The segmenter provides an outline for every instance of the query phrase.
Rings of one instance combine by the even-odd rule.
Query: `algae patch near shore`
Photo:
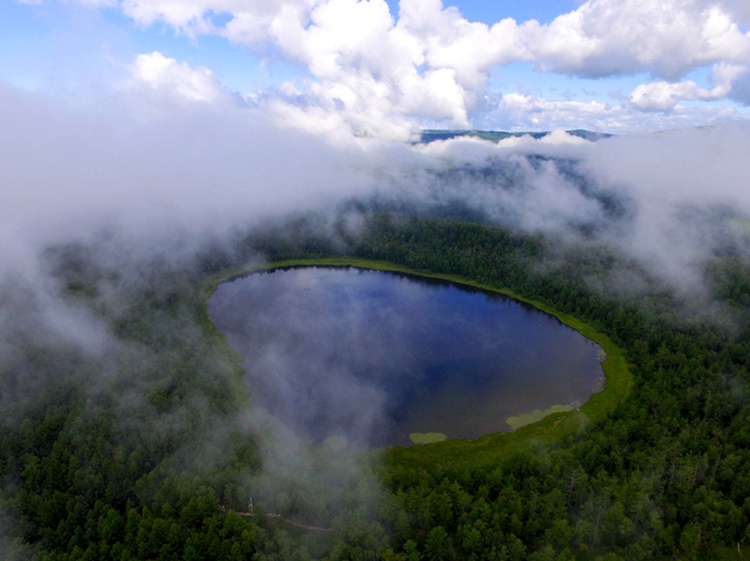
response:
[[[410,440],[415,444],[428,444],[432,443],[441,442],[447,439],[447,435],[443,433],[435,432],[423,433],[419,433],[415,432],[410,434]]]
[[[506,419],[506,423],[514,430],[537,422],[552,414],[572,411],[577,408],[573,405],[555,405],[545,410],[536,410]]]

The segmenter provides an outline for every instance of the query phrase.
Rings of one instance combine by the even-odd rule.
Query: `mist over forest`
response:
[[[207,321],[200,287],[216,272],[295,256],[358,255],[390,259],[377,240],[402,230],[418,237],[419,224],[473,224],[472,228],[498,228],[536,248],[515,258],[531,278],[570,277],[580,289],[654,320],[690,330],[697,324],[730,338],[745,332],[745,310],[727,302],[721,287],[729,276],[747,272],[750,202],[745,180],[749,175],[750,127],[742,123],[588,141],[559,130],[538,139],[520,136],[494,143],[470,137],[407,145],[359,138],[305,136],[274,125],[250,109],[214,109],[204,112],[167,108],[143,121],[114,103],[93,116],[51,99],[5,90],[3,167],[9,197],[2,210],[2,324],[0,346],[4,446],[17,451],[3,463],[5,558],[83,559],[93,551],[85,520],[114,520],[109,540],[128,532],[113,512],[167,521],[179,511],[185,524],[202,524],[253,497],[258,507],[307,524],[335,528],[337,545],[320,544],[313,535],[290,535],[269,519],[254,528],[247,555],[348,558],[353,542],[378,557],[403,547],[429,555],[448,524],[431,523],[410,539],[409,507],[393,496],[393,474],[383,479],[382,452],[358,456],[315,445],[252,406],[234,355]],[[592,553],[633,554],[627,545],[654,531],[645,527],[589,542]],[[526,533],[522,558],[534,558],[553,545],[564,553],[567,542],[540,541]],[[732,375],[726,380],[735,406],[744,410],[747,383]],[[51,475],[68,472],[75,499],[55,494]],[[151,560],[158,551],[120,544],[118,551]],[[471,551],[448,536],[454,556]],[[699,539],[698,552],[727,538]],[[405,263],[413,268],[440,271],[439,265]],[[520,546],[518,530],[503,551]],[[40,469],[46,459],[68,464]],[[46,527],[45,517],[58,517],[55,526]],[[9,131],[22,131],[10,142]]]
[[[750,125],[746,117],[750,96],[750,13],[743,0],[670,0],[663,2],[589,0],[533,17],[523,11],[477,19],[437,0],[285,0],[281,2],[64,2],[21,2],[0,7],[17,25],[0,44],[0,558],[14,561],[297,560],[517,560],[744,559],[750,548]],[[255,294],[256,310],[276,330],[268,352],[243,352],[212,323],[208,301],[220,283],[273,268],[303,266],[358,267],[426,277],[510,296],[572,327],[605,349],[605,391],[511,432],[404,447],[372,448],[390,408],[385,396],[364,374],[386,363],[408,378],[413,362],[395,322],[378,341],[361,328],[367,317],[357,308],[342,313],[350,323],[320,323],[315,344],[298,340],[297,323],[323,321],[302,305],[305,287],[290,286],[285,313],[269,311],[265,294]],[[252,362],[280,388],[291,423],[258,406],[242,366]],[[324,438],[308,426],[320,416],[346,426],[347,440]],[[312,388],[323,389],[325,401],[309,405]]]

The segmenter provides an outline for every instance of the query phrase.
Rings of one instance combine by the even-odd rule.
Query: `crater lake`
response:
[[[574,409],[603,388],[602,348],[551,315],[506,296],[440,280],[388,272],[351,268],[298,267],[256,272],[220,285],[208,302],[209,316],[232,348],[243,355],[244,378],[249,387],[254,406],[265,410],[304,438],[327,443],[338,449],[392,446],[448,438],[470,438],[513,429],[533,411]]]

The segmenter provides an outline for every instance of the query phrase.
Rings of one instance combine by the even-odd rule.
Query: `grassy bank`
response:
[[[566,434],[579,430],[610,412],[630,393],[634,380],[621,350],[610,338],[572,316],[558,311],[540,302],[526,298],[506,289],[479,283],[456,276],[414,270],[394,263],[356,258],[315,258],[264,263],[224,271],[212,277],[202,288],[202,297],[207,301],[221,283],[258,271],[305,266],[350,267],[400,273],[442,280],[508,296],[521,302],[529,304],[555,317],[563,323],[600,345],[607,355],[602,364],[606,379],[604,390],[591,396],[589,400],[576,410],[554,413],[537,422],[522,427],[512,433],[499,433],[485,436],[475,440],[451,440],[432,443],[428,446],[418,446],[406,448],[393,448],[388,453],[390,458],[399,462],[445,461],[452,459],[490,461],[500,449],[507,453],[507,448],[560,438]]]

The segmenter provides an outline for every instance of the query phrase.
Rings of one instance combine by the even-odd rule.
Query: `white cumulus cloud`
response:
[[[294,85],[299,94],[291,95],[288,86],[261,96],[275,98],[268,104],[282,121],[309,129],[312,123],[347,127],[359,136],[384,136],[394,139],[407,139],[422,124],[455,128],[472,127],[472,117],[483,107],[488,80],[492,71],[515,61],[531,62],[537,70],[589,78],[647,73],[661,80],[639,86],[631,94],[626,108],[602,103],[524,101],[524,95],[506,92],[505,104],[512,109],[525,105],[529,112],[524,120],[532,126],[559,125],[551,111],[562,111],[562,115],[607,115],[631,109],[662,112],[674,110],[682,99],[710,101],[728,98],[747,104],[750,90],[738,69],[730,80],[717,75],[712,89],[681,79],[695,68],[712,67],[719,73],[746,66],[750,58],[750,9],[746,0],[588,0],[545,25],[533,20],[519,23],[509,17],[491,25],[467,20],[458,9],[437,0],[400,0],[398,15],[391,13],[386,0],[92,0],[114,5],[140,25],[163,23],[188,36],[216,35],[307,68],[308,78]],[[155,90],[170,88],[186,99],[210,101],[221,93],[207,68],[191,69],[166,57],[139,60],[136,73],[142,83]]]
[[[673,81],[695,68],[721,61],[744,61],[750,54],[750,36],[742,31],[730,14],[719,3],[696,0],[663,0],[659,2],[648,0],[588,0],[575,11],[560,16],[548,25],[539,26],[530,33],[529,42],[539,64],[548,70],[590,77],[647,72]]]
[[[228,96],[222,89],[219,83],[213,76],[210,70],[204,67],[192,68],[184,62],[180,63],[156,51],[149,54],[139,54],[131,67],[131,81],[126,85],[135,89],[146,90],[169,97],[195,102],[214,103]]]
[[[742,66],[722,63],[716,66],[712,74],[713,81],[716,85],[711,89],[699,87],[694,81],[686,81],[677,83],[659,82],[639,85],[629,96],[629,103],[639,109],[646,111],[668,111],[674,109],[681,100],[702,100],[706,101],[722,99],[726,97],[733,88],[733,83],[736,78],[746,73],[748,69]]]

